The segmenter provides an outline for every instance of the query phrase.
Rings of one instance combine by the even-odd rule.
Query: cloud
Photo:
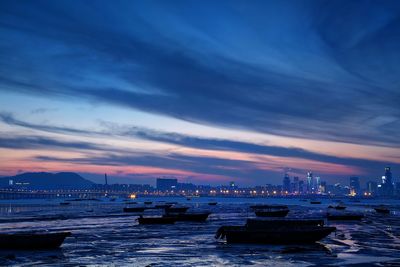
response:
[[[0,72],[0,89],[50,97],[74,98],[83,101],[96,101],[169,116],[197,123],[247,129],[279,135],[356,143],[398,146],[400,123],[399,58],[400,5],[395,1],[376,2],[340,1],[333,3],[305,1],[290,5],[286,2],[258,2],[250,6],[241,1],[197,4],[193,2],[174,4],[175,8],[166,6],[161,2],[142,3],[120,2],[109,6],[103,2],[77,5],[61,2],[44,1],[36,4],[27,2],[16,5],[12,1],[3,3],[0,19],[1,39],[8,42],[1,45]],[[142,14],[154,14],[158,20],[150,20]]]

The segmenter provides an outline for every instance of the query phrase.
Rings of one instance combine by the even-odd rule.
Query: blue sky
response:
[[[312,170],[329,182],[339,181],[347,182],[349,175],[358,175],[365,179],[379,179],[386,165],[391,165],[397,178],[400,168],[399,136],[400,129],[400,3],[395,1],[108,1],[1,1],[0,6],[0,176],[23,171],[76,171],[95,179],[106,171],[118,181],[153,182],[154,177],[175,176],[183,181],[218,184],[233,180],[245,185],[281,182],[285,170],[302,178],[307,170]]]

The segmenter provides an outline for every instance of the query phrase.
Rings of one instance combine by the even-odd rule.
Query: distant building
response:
[[[299,194],[303,194],[305,192],[304,187],[304,181],[302,180],[300,180],[298,184],[299,184],[298,188],[299,186],[299,192],[298,190]]]
[[[290,178],[288,174],[285,174],[283,181],[283,187],[282,187],[284,192],[291,193],[291,183]]]
[[[377,190],[378,186],[377,182],[372,181],[368,181],[366,185],[367,194],[368,193],[372,194],[370,195],[375,195],[377,194]]]
[[[319,192],[323,194],[327,193],[327,185],[325,181],[321,181],[319,188]]]
[[[359,195],[360,193],[360,186],[359,177],[350,177],[350,195]]]
[[[321,193],[320,187],[321,183],[321,179],[318,175],[316,178],[315,176],[314,184],[313,189],[314,187],[314,192],[317,193]]]
[[[176,189],[178,184],[177,179],[173,179],[157,178],[156,183],[157,190],[162,191],[172,190]]]
[[[392,177],[391,168],[389,167],[385,167],[385,174],[386,175],[382,176],[382,181],[380,189],[380,194],[383,196],[392,196],[394,193],[394,187]]]
[[[307,193],[313,193],[314,189],[313,191],[313,175],[311,171],[310,170],[307,174]]]

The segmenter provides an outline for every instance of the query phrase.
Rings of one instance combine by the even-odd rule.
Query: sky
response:
[[[400,1],[284,1],[239,1],[176,1],[111,1],[99,0],[83,1],[1,0],[0,5],[0,177],[30,171],[74,171],[98,183],[107,172],[111,182],[142,183],[154,184],[155,177],[176,177],[182,182],[218,185],[234,181],[240,186],[281,183],[285,172],[304,179],[308,170],[327,182],[348,184],[350,176],[359,176],[362,181],[381,179],[385,166],[391,166],[395,178],[400,181]]]

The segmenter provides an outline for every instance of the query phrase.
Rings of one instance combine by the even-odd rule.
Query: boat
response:
[[[249,207],[254,210],[265,209],[288,209],[288,206],[284,205],[253,205]]]
[[[311,219],[302,219],[294,218],[292,219],[248,219],[246,224],[243,226],[223,226],[219,228],[215,236],[217,238],[225,239],[229,243],[253,243],[276,244],[309,243],[312,243],[321,240],[337,229],[334,227],[324,227],[324,220],[319,218]]]
[[[147,205],[151,205],[152,203],[152,201],[145,201],[144,204]]]
[[[176,221],[192,221],[201,222],[206,221],[211,212],[193,212],[189,213],[182,213],[163,215],[167,217],[172,217],[176,219]]]
[[[163,209],[171,207],[173,204],[156,204],[155,207],[157,209]]]
[[[289,209],[268,209],[263,210],[256,210],[255,212],[256,216],[261,217],[284,217],[289,213]]]
[[[321,204],[321,201],[312,200],[311,202],[310,200],[310,204]]]
[[[342,210],[346,209],[346,206],[345,206],[341,204],[334,206],[329,205],[331,206],[327,206],[329,207],[327,208],[339,210]]]
[[[210,202],[207,204],[213,206],[217,205],[217,202]]]
[[[172,224],[176,222],[177,221],[176,218],[168,216],[156,217],[146,217],[140,216],[138,219],[139,224]]]
[[[283,227],[263,229],[250,229],[245,226],[223,226],[218,229],[215,237],[223,239],[226,238],[227,243],[252,243],[275,244],[286,244],[309,243],[313,243],[324,238],[337,229],[334,227],[307,226],[299,227]]]
[[[144,207],[124,207],[123,210],[125,212],[144,212],[146,208]]]
[[[374,209],[377,213],[388,214],[390,213],[390,210],[386,207],[382,205],[379,206],[374,208]]]
[[[360,220],[365,217],[364,216],[363,214],[353,213],[327,213],[327,219],[330,220],[338,220],[345,221],[351,220],[349,221],[356,220]]]
[[[165,210],[166,213],[185,213],[189,208],[190,207],[182,206],[169,206],[171,207],[166,207]]]
[[[62,206],[66,206],[72,204],[69,202],[60,202],[59,204]]]
[[[21,232],[19,233],[0,233],[0,249],[15,250],[31,250],[50,249],[54,249],[59,248],[66,238],[72,234],[69,232],[56,232],[52,233],[48,232]]]
[[[255,229],[260,229],[280,227],[292,227],[313,226],[324,226],[325,220],[321,218],[309,218],[305,219],[301,218],[284,218],[280,219],[262,218],[257,218],[255,219],[247,219],[247,221],[246,225],[248,228]]]

